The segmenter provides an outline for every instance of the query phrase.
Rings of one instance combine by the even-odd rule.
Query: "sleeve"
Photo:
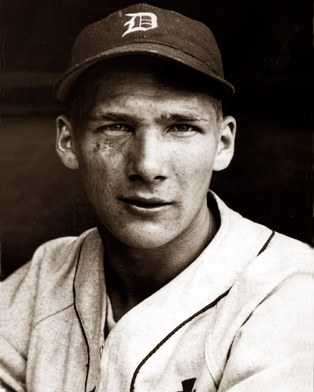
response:
[[[44,318],[50,312],[54,312],[63,298],[63,292],[60,288],[60,284],[68,284],[72,291],[72,280],[75,269],[76,255],[81,244],[81,240],[76,243],[77,237],[65,237],[46,242],[35,251],[32,260],[19,269],[0,284],[0,390],[20,392],[27,390],[27,362],[33,327],[40,318]],[[90,232],[82,234],[82,240]]]
[[[31,323],[33,298],[35,291],[35,284],[31,285],[25,278],[29,265],[27,264],[11,276],[5,281],[1,283],[0,292],[0,304],[1,302],[0,313],[0,391],[11,391],[20,392],[25,391],[26,362]]]
[[[218,387],[218,392],[245,392],[249,391],[260,392],[313,392],[314,342],[314,276],[309,274],[297,274],[283,282],[260,303],[237,332],[231,346],[221,380]]]
[[[25,374],[26,362],[22,355],[6,340],[1,336],[0,341],[1,350],[2,354],[0,356],[0,392],[12,392],[10,391],[19,392],[25,392]]]

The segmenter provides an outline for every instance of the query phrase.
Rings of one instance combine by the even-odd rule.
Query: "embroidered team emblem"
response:
[[[127,14],[125,15],[131,17],[129,21],[124,24],[124,27],[128,25],[128,29],[126,30],[122,36],[122,37],[130,33],[138,31],[144,31],[158,27],[157,22],[157,17],[155,14],[148,12],[141,12],[137,13],[133,13]]]

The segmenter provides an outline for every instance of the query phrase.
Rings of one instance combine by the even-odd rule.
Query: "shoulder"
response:
[[[6,290],[16,282],[20,282],[26,275],[31,275],[35,278],[36,276],[51,272],[60,272],[64,268],[68,269],[70,264],[72,265],[76,255],[79,251],[82,244],[87,237],[97,233],[97,229],[91,229],[86,231],[79,236],[63,237],[51,240],[43,244],[37,248],[31,260],[6,279],[1,285],[6,287]]]
[[[279,284],[283,281],[295,275],[305,274],[313,276],[314,272],[314,250],[310,245],[276,232],[273,232],[272,236],[261,251],[261,252],[250,264],[243,274],[241,282],[249,286],[251,290],[256,291],[256,282],[261,282],[265,284],[268,283],[270,288]]]
[[[255,242],[262,245],[258,253],[257,257],[252,257],[251,263],[248,264],[248,271],[252,271],[256,268],[265,268],[266,272],[270,268],[274,269],[279,268],[284,272],[289,268],[299,269],[301,265],[308,263],[313,267],[314,259],[314,249],[309,245],[300,241],[274,231],[263,225],[246,218],[229,208],[218,196],[211,192],[211,193],[217,204],[221,222],[221,227],[219,231],[225,231],[223,239],[229,238],[234,239],[239,248],[245,242],[248,246]]]
[[[40,246],[34,253],[32,260],[8,277],[0,286],[0,304],[1,308],[0,331],[0,337],[4,343],[8,354],[12,350],[27,355],[27,349],[32,331],[40,321],[66,310],[72,307],[74,302],[73,291],[73,285],[77,262],[83,243],[88,242],[93,242],[93,237],[99,237],[97,229],[91,229],[77,237],[68,237],[55,239]]]
[[[278,233],[273,233],[266,242],[260,253],[252,259],[240,274],[234,283],[229,293],[217,306],[217,318],[209,333],[207,341],[207,349],[208,363],[211,363],[211,371],[218,384],[223,376],[232,384],[240,381],[233,375],[238,374],[241,379],[248,370],[253,374],[257,374],[260,368],[270,368],[272,372],[278,362],[287,364],[287,373],[294,367],[296,361],[310,363],[309,352],[305,347],[313,347],[314,339],[313,327],[314,319],[314,250],[308,245],[299,241]],[[232,370],[227,378],[225,369],[228,365]]]
[[[30,261],[10,276],[0,285],[1,301],[1,306],[3,314],[7,314],[8,319],[15,319],[22,310],[24,314],[28,313],[32,313],[32,318],[34,318],[39,309],[48,309],[53,307],[57,308],[69,305],[72,300],[71,295],[74,277],[78,256],[83,243],[88,237],[98,235],[97,229],[92,229],[85,232],[78,237],[65,237],[52,240],[45,243],[38,248]]]
[[[230,301],[239,309],[247,309],[243,317],[248,317],[251,312],[265,300],[271,300],[285,285],[285,290],[290,291],[293,296],[300,296],[304,295],[304,288],[300,282],[308,281],[310,286],[314,286],[314,249],[309,245],[279,233],[273,232],[265,243],[257,256],[253,258],[237,279],[230,292]]]

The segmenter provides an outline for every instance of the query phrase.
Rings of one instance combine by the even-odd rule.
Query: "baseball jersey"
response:
[[[187,268],[162,288],[130,310],[115,324],[106,292],[104,248],[97,229],[88,230],[79,237],[69,237],[50,241],[39,248],[31,261],[2,283],[0,379],[5,389],[16,391],[36,391],[163,392],[237,392],[252,391],[313,392],[314,336],[314,264],[313,251],[309,246],[280,234],[245,218],[229,209],[217,196],[212,195],[218,207],[221,226],[212,241]],[[107,316],[110,315],[109,328],[106,333]]]

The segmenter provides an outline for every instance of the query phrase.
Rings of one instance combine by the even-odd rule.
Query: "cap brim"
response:
[[[73,66],[60,77],[55,84],[54,93],[55,97],[62,102],[66,100],[71,89],[77,79],[86,69],[103,60],[114,57],[135,54],[145,54],[160,57],[180,63],[206,75],[221,89],[222,97],[220,98],[227,98],[233,95],[234,91],[234,86],[211,71],[210,66],[200,61],[196,58],[177,49],[172,47],[158,44],[144,42],[146,43],[135,43],[117,47],[107,50],[78,64]]]

